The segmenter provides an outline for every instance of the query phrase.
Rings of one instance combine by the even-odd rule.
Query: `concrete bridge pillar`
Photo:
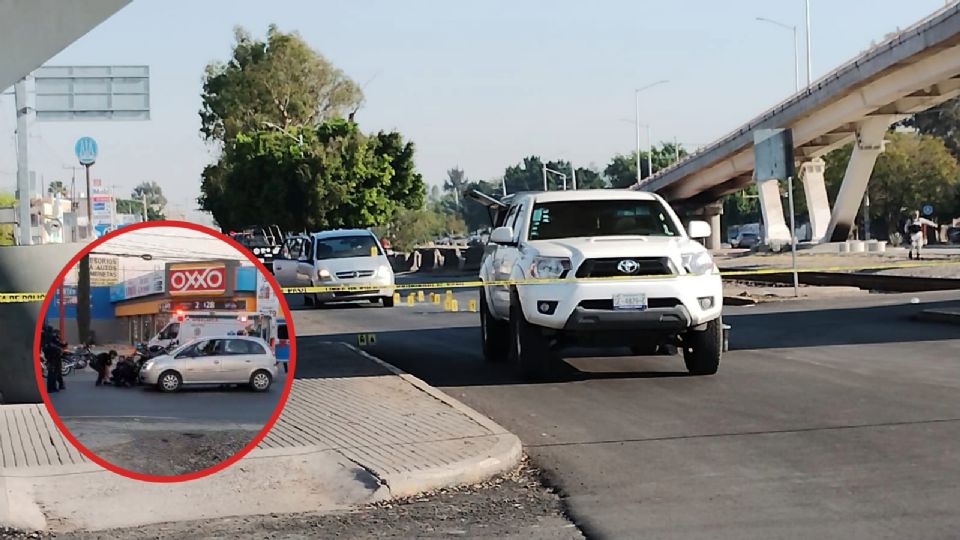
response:
[[[883,150],[883,138],[887,130],[896,117],[884,115],[869,117],[858,126],[854,148],[844,176],[843,182],[834,205],[825,236],[825,241],[842,242],[847,240],[862,202],[872,171],[877,159]]]
[[[824,181],[825,163],[820,157],[801,164],[800,173],[802,179],[804,192],[807,205],[811,229],[811,242],[818,243],[824,239],[831,216],[831,210]]]
[[[785,220],[779,180],[774,179],[757,180],[758,191],[763,221],[763,243],[768,245],[772,243],[779,242],[786,244],[791,241],[791,235]]]
[[[720,249],[722,241],[721,222],[721,216],[723,212],[723,208],[722,203],[716,202],[704,207],[701,212],[703,219],[709,223],[711,227],[711,236],[705,239],[705,247],[711,251]]]

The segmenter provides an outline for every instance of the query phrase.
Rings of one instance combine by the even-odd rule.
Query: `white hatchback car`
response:
[[[266,342],[259,338],[250,336],[222,336],[196,339],[175,349],[168,354],[153,358],[144,363],[140,372],[140,380],[145,384],[154,385],[163,392],[177,392],[184,384],[245,384],[257,392],[267,392],[278,373],[278,363]]]

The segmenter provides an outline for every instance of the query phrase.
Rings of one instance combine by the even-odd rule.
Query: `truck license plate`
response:
[[[647,299],[645,294],[615,294],[613,297],[613,307],[617,310],[645,310],[647,307]]]

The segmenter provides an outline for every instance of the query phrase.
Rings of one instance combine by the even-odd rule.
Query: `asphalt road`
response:
[[[700,538],[955,538],[960,526],[960,443],[960,327],[909,321],[908,316],[922,307],[960,303],[960,292],[913,295],[879,295],[822,301],[806,301],[726,309],[725,321],[732,325],[731,346],[716,377],[687,377],[680,357],[630,357],[627,351],[577,352],[565,360],[557,382],[525,384],[510,365],[484,363],[480,352],[478,319],[475,313],[442,313],[434,306],[383,308],[365,304],[294,312],[298,340],[356,340],[356,333],[377,333],[372,353],[459,398],[520,436],[530,457],[562,495],[569,515],[589,537]],[[460,292],[461,306],[472,292]],[[909,303],[917,295],[923,305]]]
[[[59,416],[66,421],[76,418],[134,418],[175,420],[185,422],[201,421],[206,422],[227,422],[264,425],[269,419],[280,397],[285,381],[282,369],[269,392],[255,393],[243,387],[223,389],[218,386],[186,386],[179,392],[171,394],[162,393],[151,387],[120,388],[109,385],[95,387],[96,374],[88,367],[64,378],[67,390],[51,394],[51,402]]]

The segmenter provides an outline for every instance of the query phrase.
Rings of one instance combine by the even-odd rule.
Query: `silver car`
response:
[[[278,363],[266,342],[259,338],[250,336],[222,336],[196,339],[181,346],[167,354],[149,360],[141,367],[140,380],[145,384],[156,385],[159,390],[165,392],[177,392],[184,384],[245,384],[258,393],[267,391],[278,374]]]

